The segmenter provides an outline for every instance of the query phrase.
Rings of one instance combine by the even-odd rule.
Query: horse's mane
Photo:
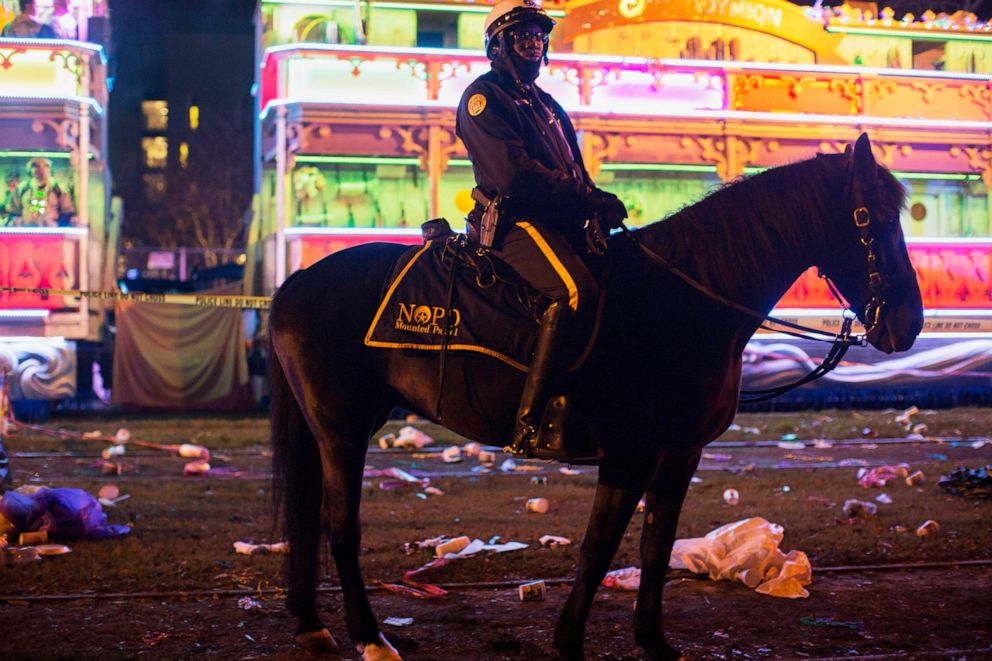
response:
[[[810,246],[823,245],[827,235],[826,220],[844,193],[843,163],[847,160],[837,156],[819,157],[771,169],[727,183],[697,202],[644,229],[644,237],[670,260],[716,290],[729,293],[738,289],[742,276],[752,281],[768,271],[767,260],[771,254],[790,260]]]

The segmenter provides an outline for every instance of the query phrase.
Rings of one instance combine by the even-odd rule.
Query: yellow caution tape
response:
[[[44,296],[57,296],[106,300],[113,300],[200,306],[205,307],[235,308],[246,309],[267,309],[272,301],[269,297],[253,296],[230,296],[195,294],[154,293],[138,292],[127,293],[107,291],[95,291],[43,288],[0,287],[0,290],[15,293],[29,293]]]

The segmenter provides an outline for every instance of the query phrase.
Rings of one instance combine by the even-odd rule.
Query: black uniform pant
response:
[[[496,255],[510,266],[520,277],[546,296],[569,307],[573,315],[587,321],[593,316],[599,296],[598,283],[569,240],[561,232],[543,225],[537,225],[524,221],[517,221],[505,232]]]

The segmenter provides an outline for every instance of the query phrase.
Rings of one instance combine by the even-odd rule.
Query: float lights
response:
[[[297,155],[294,160],[298,163],[321,164],[356,165],[420,165],[420,159],[409,157],[383,157],[369,156]]]
[[[941,32],[937,33],[917,30],[892,30],[873,28],[851,27],[831,24],[826,26],[826,32],[831,33],[840,33],[861,36],[867,36],[897,38],[906,38],[914,40],[939,41],[968,41],[989,43],[987,33],[970,34]]]
[[[38,158],[61,159],[70,159],[72,155],[68,152],[56,152],[34,151],[10,151],[0,150],[0,158]],[[91,152],[90,156],[91,160],[94,156]]]
[[[372,9],[393,9],[416,10],[458,13],[467,13],[488,14],[491,9],[490,5],[475,5],[405,2],[375,2]],[[356,6],[355,2],[347,0],[263,0],[262,4],[269,5],[290,5],[351,8]],[[545,12],[554,17],[564,17],[565,13],[563,10],[549,10]]]
[[[683,164],[647,163],[603,163],[600,167],[600,171],[615,171],[676,172],[699,173],[716,173],[716,167],[711,165]]]
[[[930,180],[953,181],[976,181],[981,179],[981,176],[976,174],[956,173],[936,173],[918,172],[892,171],[892,174],[898,178],[909,180]]]

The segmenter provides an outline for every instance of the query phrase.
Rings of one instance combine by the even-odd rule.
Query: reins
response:
[[[884,303],[882,295],[884,288],[884,279],[878,270],[876,256],[873,249],[874,240],[869,234],[870,214],[862,199],[861,191],[856,187],[854,192],[856,207],[853,212],[854,224],[859,233],[859,240],[866,250],[866,256],[869,266],[869,289],[872,295],[865,308],[866,335],[851,335],[851,329],[855,316],[850,307],[846,306],[835,284],[825,273],[818,274],[828,283],[829,289],[841,305],[843,320],[840,331],[835,333],[805,326],[767,315],[727,298],[711,289],[683,271],[646,245],[626,225],[621,224],[622,231],[646,256],[691,287],[717,303],[760,321],[760,327],[767,330],[780,332],[802,339],[830,343],[831,347],[821,363],[804,376],[793,382],[772,388],[753,390],[741,390],[739,398],[740,403],[755,403],[769,400],[815,380],[827,374],[838,366],[851,345],[867,346],[866,334],[879,321]],[[782,328],[773,328],[767,324],[771,323]]]

